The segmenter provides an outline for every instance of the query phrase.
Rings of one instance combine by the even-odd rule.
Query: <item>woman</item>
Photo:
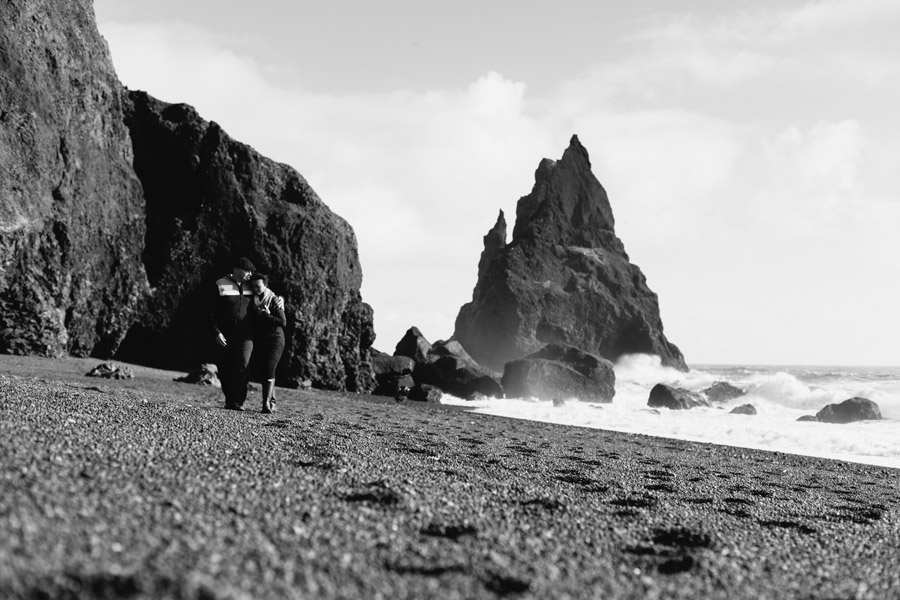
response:
[[[275,409],[274,389],[275,385],[275,371],[284,349],[285,341],[283,328],[287,325],[283,302],[268,287],[268,276],[256,272],[250,280],[253,297],[252,321],[254,336],[254,358],[260,370],[262,378],[262,413],[272,413]]]

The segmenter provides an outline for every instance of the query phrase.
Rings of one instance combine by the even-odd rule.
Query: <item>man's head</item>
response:
[[[249,259],[245,257],[240,257],[235,263],[233,270],[233,274],[238,281],[247,281],[255,270],[255,267]]]

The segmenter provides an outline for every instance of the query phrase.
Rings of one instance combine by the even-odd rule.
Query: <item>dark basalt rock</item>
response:
[[[478,265],[479,275],[471,302],[462,307],[456,321],[454,338],[460,341],[476,361],[498,371],[507,362],[524,357],[549,343],[564,343],[614,361],[626,353],[659,354],[664,365],[687,370],[682,353],[664,337],[656,294],[649,289],[639,268],[630,263],[622,243],[614,232],[614,218],[604,189],[593,175],[587,152],[575,136],[559,162],[544,159],[536,170],[534,190],[518,202],[515,226],[511,243],[506,243],[506,220],[501,210],[497,223],[484,238],[485,247]]]
[[[144,203],[141,185],[132,168],[132,147],[123,121],[125,100],[105,43],[95,28],[90,0],[8,0],[0,4],[0,246],[0,353],[111,358],[129,328],[148,288],[140,254],[145,238]]]
[[[432,347],[431,343],[425,338],[417,327],[413,326],[406,333],[396,346],[394,356],[404,356],[412,358],[416,363],[424,363],[428,354]]]
[[[385,381],[377,381],[375,389],[371,393],[375,395],[398,397],[403,397],[407,395],[409,390],[415,385],[414,380],[410,374]]]
[[[173,369],[185,363],[195,364],[207,348],[197,340],[209,341],[207,297],[215,279],[228,272],[235,255],[249,256],[260,270],[270,273],[270,287],[286,299],[286,348],[277,373],[282,385],[295,386],[308,378],[316,388],[370,391],[375,385],[368,351],[374,340],[371,308],[360,300],[361,272],[353,229],[325,205],[300,174],[289,167],[270,160],[229,137],[217,124],[205,121],[189,105],[164,103],[142,92],[131,92],[126,121],[134,144],[135,170],[143,184],[146,200],[147,243],[142,255],[153,291],[142,314],[123,343],[120,353],[124,360]]]
[[[88,377],[96,377],[110,379],[134,379],[134,374],[131,368],[126,366],[113,363],[102,363],[91,369],[86,375]]]
[[[212,360],[207,300],[215,280],[229,271],[235,256],[247,256],[270,273],[272,289],[287,298],[287,344],[278,373],[281,385],[299,385],[308,380],[320,388],[366,391],[375,386],[368,351],[373,342],[372,311],[360,298],[361,273],[353,229],[331,212],[298,173],[229,138],[218,125],[202,120],[190,106],[165,104],[141,92],[126,92],[117,79],[105,43],[97,31],[89,0],[8,0],[0,5],[0,250],[0,353],[110,357],[161,368],[184,370]]]
[[[428,384],[437,386],[446,393],[462,398],[471,398],[478,394],[493,397],[503,397],[503,390],[491,371],[477,364],[457,340],[436,341],[425,357],[425,362],[417,364],[412,376],[418,384]]]
[[[221,383],[218,377],[218,368],[216,364],[212,363],[206,363],[201,365],[196,369],[181,377],[175,378],[174,381],[185,383],[197,384],[203,386],[209,386],[217,388],[221,388]]]
[[[459,391],[458,397],[468,400],[477,400],[489,398],[504,398],[504,393],[501,384],[493,376],[485,375],[477,375],[477,373],[464,372],[464,373],[454,373],[454,379],[459,382],[454,384]]]
[[[817,420],[816,416],[812,415],[804,415],[795,420],[798,422],[816,422]]]
[[[494,373],[476,363],[457,340],[438,341],[432,345],[416,327],[411,327],[397,345],[393,357],[412,363],[412,378],[417,386],[431,386],[459,398],[470,399],[477,397],[503,397],[503,391]]]
[[[410,375],[415,367],[415,361],[409,357],[401,356],[391,356],[374,349],[370,349],[371,358],[373,369],[376,379],[383,376],[397,376]]]
[[[443,393],[438,387],[427,384],[417,384],[409,390],[408,395],[409,400],[431,403],[440,403]]]
[[[600,402],[611,402],[615,392],[615,375],[612,363],[602,358],[562,344],[549,344],[540,350],[522,359],[512,361],[506,364],[501,382],[506,397],[531,397],[554,401],[576,398],[583,401]]]
[[[756,415],[757,411],[755,407],[751,404],[746,404],[733,408],[730,412],[730,414],[751,415]]]
[[[415,366],[413,359],[403,356],[391,356],[370,348],[371,360],[374,374],[377,384],[372,393],[376,395],[394,396],[403,395],[403,389],[411,388],[414,384],[412,373]]]
[[[876,403],[870,400],[858,397],[854,397],[837,404],[829,404],[819,411],[816,415],[816,420],[821,422],[841,424],[864,420],[878,420],[882,419],[880,409]]]
[[[711,406],[709,402],[702,394],[663,384],[657,384],[652,388],[647,405],[651,407],[664,407],[673,410],[684,410],[699,407],[706,407]]]
[[[717,382],[702,392],[711,403],[722,403],[745,395],[745,391],[727,382]]]

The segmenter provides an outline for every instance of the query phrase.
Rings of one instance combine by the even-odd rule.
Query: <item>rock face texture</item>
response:
[[[203,120],[191,106],[164,103],[142,92],[132,92],[126,120],[134,146],[134,168],[143,185],[146,199],[147,241],[142,254],[151,290],[145,309],[122,344],[121,358],[164,368],[199,361],[197,339],[210,340],[206,294],[213,293],[213,281],[229,271],[234,255],[248,256],[259,269],[270,274],[270,287],[285,298],[288,321],[286,346],[278,378],[291,386],[309,378],[317,388],[368,391],[375,387],[368,350],[374,341],[371,308],[360,299],[361,274],[356,238],[349,224],[329,210],[301,175],[291,168],[261,156],[251,148],[232,139],[216,124]]]
[[[827,405],[816,414],[815,419],[820,422],[842,424],[864,420],[878,420],[882,419],[881,411],[878,405],[874,402],[865,398],[855,397],[839,403]]]
[[[479,274],[472,301],[462,307],[457,317],[454,336],[479,363],[499,371],[505,363],[533,353],[549,343],[563,343],[614,361],[623,354],[642,353],[659,355],[664,365],[687,369],[682,353],[665,338],[656,294],[649,289],[639,268],[631,263],[620,239],[615,235],[613,214],[605,191],[593,174],[587,152],[575,135],[560,161],[544,159],[537,169],[532,193],[519,200],[512,240],[507,244],[507,226],[502,210],[496,224],[484,238],[485,247],[479,263]]]
[[[230,270],[234,257],[244,255],[271,274],[270,287],[286,298],[288,320],[286,348],[278,373],[281,385],[293,385],[307,380],[324,389],[368,391],[374,386],[369,350],[374,339],[371,308],[360,300],[361,271],[354,232],[345,221],[330,211],[298,173],[229,138],[218,125],[204,121],[189,105],[162,103],[141,92],[127,92],[116,78],[106,45],[95,26],[90,0],[8,0],[0,4],[0,342],[0,353],[111,357],[156,367],[189,370],[210,360],[207,296],[213,294],[213,281]]]
[[[711,403],[723,403],[745,395],[745,391],[727,382],[719,381],[702,392]]]
[[[123,119],[124,97],[104,41],[95,28],[90,0],[8,0],[0,5],[0,352],[58,357],[62,355],[111,357],[130,326],[148,287],[139,251],[145,242],[144,201],[140,183],[132,168],[132,147]]]
[[[397,345],[392,361],[376,352],[372,352],[376,376],[379,384],[374,393],[393,396],[395,387],[408,386],[412,388],[408,397],[421,399],[424,389],[433,388],[460,398],[471,399],[478,397],[503,397],[503,391],[494,373],[476,363],[458,341],[452,340],[430,343],[417,327],[411,327]],[[411,375],[412,383],[396,378]],[[397,369],[394,361],[402,361],[403,369]],[[406,365],[411,365],[411,373],[405,370]]]
[[[647,406],[655,408],[667,408],[673,410],[686,410],[698,407],[709,407],[710,403],[702,394],[664,384],[657,384],[651,390]]]
[[[421,363],[426,362],[427,357],[432,348],[432,344],[426,339],[418,328],[414,326],[408,330],[404,336],[398,343],[395,348],[394,356],[403,356],[411,358],[417,363]]]
[[[532,397],[544,400],[552,400],[556,401],[574,398],[584,401],[608,403],[612,401],[615,391],[615,375],[612,363],[600,357],[586,353],[575,348],[559,344],[549,344],[537,352],[506,364],[501,383],[506,397],[528,398]]]
[[[376,381],[376,386],[372,393],[376,395],[395,396],[402,395],[404,390],[412,388],[415,384],[412,374],[416,364],[413,359],[405,356],[391,356],[373,349],[370,349],[371,360]]]
[[[424,361],[417,363],[413,373],[413,377],[417,385],[433,385],[445,392],[464,399],[473,399],[477,395],[489,397],[503,397],[503,392],[493,373],[476,363],[468,354],[459,342],[454,340],[434,342]]]

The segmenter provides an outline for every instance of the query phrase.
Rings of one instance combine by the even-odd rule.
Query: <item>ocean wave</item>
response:
[[[892,377],[881,377],[886,371],[872,369],[869,378],[862,369],[825,367],[817,372],[810,368],[741,366],[708,366],[683,372],[662,365],[658,356],[629,355],[616,362],[616,394],[611,404],[571,401],[563,403],[528,399],[492,399],[470,402],[446,396],[445,403],[464,405],[476,411],[502,416],[626,432],[878,464],[900,468],[900,447],[896,442],[900,434],[900,370]],[[714,407],[679,411],[648,408],[647,403],[652,386],[662,383],[700,392],[719,381],[725,381],[746,391],[746,395]],[[796,422],[799,416],[813,415],[827,404],[836,403],[855,396],[868,398],[878,404],[885,420],[838,425]],[[755,405],[757,416],[730,415],[730,408],[747,403]]]

